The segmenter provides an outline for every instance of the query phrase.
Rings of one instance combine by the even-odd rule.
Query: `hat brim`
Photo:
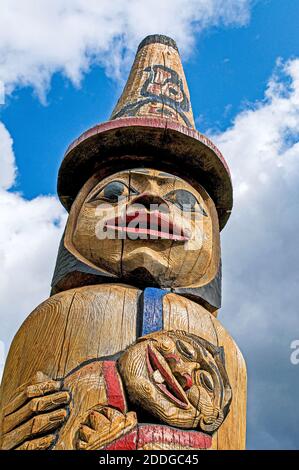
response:
[[[208,193],[214,201],[218,213],[220,229],[224,227],[230,215],[233,203],[231,178],[228,167],[222,155],[215,145],[206,137],[195,130],[165,119],[141,117],[128,117],[109,121],[96,126],[85,132],[69,146],[59,170],[58,181],[58,195],[64,207],[69,211],[76,196],[89,177],[96,172],[102,178],[121,170],[139,167],[148,167],[169,172],[188,180],[198,182]]]

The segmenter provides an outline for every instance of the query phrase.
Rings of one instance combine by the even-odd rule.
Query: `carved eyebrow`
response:
[[[147,175],[150,174],[150,171],[145,169],[133,169],[135,170],[130,170],[130,173],[135,173]]]
[[[165,172],[161,172],[157,175],[160,176],[166,177],[170,177],[174,178],[175,176],[169,173]]]
[[[179,180],[181,179],[175,176],[167,173],[161,172],[155,175],[154,174],[154,178],[161,180],[162,180],[166,183],[171,184],[173,184],[174,180]],[[135,170],[130,170],[130,173],[133,177],[136,173],[138,175],[142,175],[147,176],[151,175],[151,171],[145,170],[144,169],[140,170],[139,169],[137,170],[133,169]]]

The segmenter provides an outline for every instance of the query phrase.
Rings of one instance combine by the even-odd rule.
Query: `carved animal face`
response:
[[[167,424],[183,428],[198,428],[206,432],[213,432],[221,425],[227,413],[231,399],[231,389],[221,356],[222,350],[199,337],[180,331],[154,333],[142,338],[134,345],[129,348],[119,360],[120,372],[131,400]]]
[[[218,221],[216,211],[212,200],[201,187],[196,189],[182,179],[166,173],[148,169],[136,169],[117,173],[101,181],[85,194],[79,195],[79,202],[75,203],[70,216],[72,220],[72,229],[67,228],[68,249],[76,255],[86,260],[93,266],[129,280],[138,278],[144,279],[147,284],[158,285],[164,287],[197,285],[204,277],[213,278],[217,271],[219,258]]]

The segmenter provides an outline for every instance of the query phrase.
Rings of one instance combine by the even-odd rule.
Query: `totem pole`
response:
[[[58,179],[58,194],[69,216],[59,250],[50,297],[29,315],[15,336],[8,355],[1,387],[1,414],[0,445],[2,449],[83,449],[241,449],[245,448],[246,406],[246,369],[243,357],[232,338],[216,318],[221,304],[221,272],[220,231],[225,225],[232,209],[232,186],[228,168],[220,152],[210,140],[195,130],[188,88],[177,47],[173,40],[164,36],[154,35],[145,38],[140,45],[126,85],[109,121],[91,128],[70,145],[61,164]]]

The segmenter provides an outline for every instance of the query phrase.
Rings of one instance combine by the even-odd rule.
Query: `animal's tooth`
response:
[[[152,376],[155,382],[158,383],[162,384],[164,381],[164,379],[159,370],[157,370],[159,369],[155,370]]]

